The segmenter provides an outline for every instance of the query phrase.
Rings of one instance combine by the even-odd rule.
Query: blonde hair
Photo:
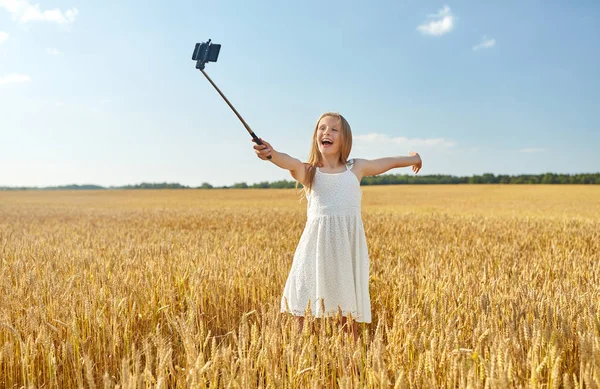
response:
[[[350,126],[346,119],[341,114],[333,112],[326,112],[321,115],[317,121],[313,134],[311,147],[306,168],[306,188],[305,192],[310,192],[314,184],[314,180],[316,172],[316,168],[322,166],[323,158],[318,146],[317,132],[321,119],[328,117],[339,118],[341,125],[340,139],[341,141],[340,155],[339,162],[345,165],[346,163],[352,147],[352,134]]]

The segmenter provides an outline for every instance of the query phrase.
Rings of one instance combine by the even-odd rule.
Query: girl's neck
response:
[[[325,156],[321,157],[323,158],[321,162],[322,166],[321,167],[327,170],[333,171],[335,170],[339,170],[339,169],[343,164],[339,163],[340,157],[339,155],[335,156],[335,157],[331,156],[327,157]]]

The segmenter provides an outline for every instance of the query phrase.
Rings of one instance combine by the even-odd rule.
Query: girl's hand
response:
[[[262,145],[256,144],[252,147],[254,148],[257,155],[261,160],[267,160],[269,156],[271,156],[273,151],[274,151],[271,145],[267,142],[261,138],[259,138],[260,140],[263,144]],[[255,142],[254,138],[252,141]]]
[[[413,166],[412,164],[412,169],[415,174],[417,174],[422,167],[422,162],[421,158],[419,154],[415,152],[410,152],[408,153],[412,156],[416,156],[418,159],[418,163],[415,163]]]

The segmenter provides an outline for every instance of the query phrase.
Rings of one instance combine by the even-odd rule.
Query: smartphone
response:
[[[221,44],[212,44],[210,39],[208,42],[197,43],[193,53],[192,60],[198,61],[197,68],[199,65],[202,70],[207,62],[216,62],[221,48]]]

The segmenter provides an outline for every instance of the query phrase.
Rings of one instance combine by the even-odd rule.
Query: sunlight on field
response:
[[[373,323],[361,327],[361,337],[357,343],[330,320],[310,325],[299,335],[296,321],[279,313],[279,301],[306,218],[306,205],[295,190],[235,190],[0,192],[0,348],[0,387],[211,387],[519,387],[594,387],[600,384],[600,186],[363,186],[363,217],[370,252]]]

